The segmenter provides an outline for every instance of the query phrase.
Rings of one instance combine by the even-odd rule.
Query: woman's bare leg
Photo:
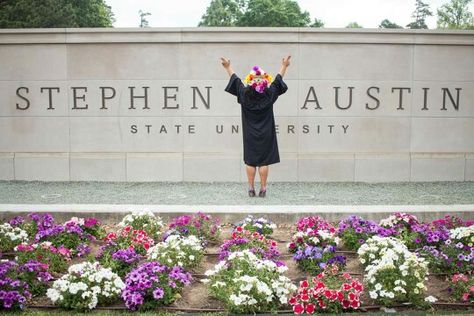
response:
[[[249,189],[253,189],[254,187],[254,183],[256,172],[256,167],[251,166],[247,165],[246,164],[246,169],[248,180],[249,185]]]
[[[260,191],[265,191],[266,189],[268,173],[268,166],[260,166],[258,170],[259,170],[259,172],[261,183],[261,187]]]

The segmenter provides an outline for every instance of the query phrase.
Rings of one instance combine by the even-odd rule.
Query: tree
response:
[[[256,26],[279,27],[277,26],[286,27],[298,27],[307,26],[311,23],[310,14],[306,11],[302,12],[297,2],[290,0],[249,0],[246,11],[243,14],[237,23],[238,26]]]
[[[141,10],[139,10],[140,22],[139,28],[147,27],[149,26],[149,22],[146,20],[146,16],[150,16],[152,14],[148,12],[144,12]]]
[[[427,5],[421,0],[416,0],[416,2],[415,7],[416,5],[415,11],[412,13],[412,17],[416,20],[406,25],[406,27],[410,28],[411,29],[428,29],[428,28],[425,21],[427,16],[431,16],[434,14],[430,11],[428,3]]]
[[[438,28],[461,29],[474,29],[474,20],[472,12],[470,12],[468,6],[472,0],[451,0],[451,2],[443,5],[437,10],[438,16],[437,24]]]
[[[360,25],[356,22],[351,22],[345,27],[348,28],[362,28],[364,27]]]
[[[324,22],[322,20],[315,18],[313,23],[309,26],[316,28],[323,28],[324,26]]]
[[[294,27],[309,26],[311,22],[309,13],[306,11],[302,11],[297,2],[292,0],[212,0],[201,20],[198,26],[258,26],[275,27],[279,26],[286,27]]]
[[[242,12],[246,6],[247,0],[212,0],[210,4],[198,25],[199,26],[236,26],[237,22],[241,17],[243,13]]]
[[[70,0],[2,0],[0,3],[0,28],[37,28],[70,27],[112,27],[115,20],[111,7],[107,5],[103,0],[78,0],[74,1]]]
[[[399,29],[403,28],[402,26],[395,24],[397,23],[392,22],[387,19],[384,19],[379,26],[379,28],[395,29]]]

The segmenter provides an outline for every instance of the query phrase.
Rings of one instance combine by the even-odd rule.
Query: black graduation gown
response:
[[[284,82],[281,75],[277,74],[270,86],[261,94],[249,87],[244,86],[240,78],[234,73],[230,78],[229,82],[225,90],[226,91],[237,97],[238,104],[241,104],[242,128],[243,135],[244,159],[245,164],[251,166],[264,166],[280,162],[273,109],[273,105],[279,96],[287,91],[288,87]]]

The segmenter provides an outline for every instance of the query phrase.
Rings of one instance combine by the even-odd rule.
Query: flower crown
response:
[[[265,88],[271,85],[272,81],[273,81],[273,77],[267,73],[261,68],[257,66],[254,66],[250,72],[246,77],[244,81],[249,86],[259,93],[263,93]]]

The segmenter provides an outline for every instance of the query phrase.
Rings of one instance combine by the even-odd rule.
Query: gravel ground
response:
[[[183,182],[177,183],[155,182],[146,183],[142,182],[53,182],[31,181],[0,181],[0,204],[125,204],[204,205],[366,205],[389,204],[393,205],[402,204],[420,205],[427,204],[433,205],[466,204],[474,204],[474,182],[430,182],[376,183],[343,182],[321,183],[269,183],[266,198],[248,198],[246,183],[233,182],[223,183],[195,183]]]

